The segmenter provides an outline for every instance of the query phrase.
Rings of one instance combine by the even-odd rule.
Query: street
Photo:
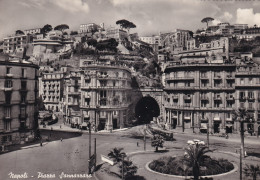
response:
[[[87,133],[83,133],[82,136],[76,136],[72,138],[66,137],[62,141],[58,139],[51,142],[45,142],[42,147],[40,145],[11,152],[0,155],[0,162],[5,166],[1,166],[0,173],[2,176],[1,178],[5,180],[10,179],[8,173],[21,174],[28,173],[28,179],[34,179],[41,173],[43,179],[47,177],[52,177],[52,179],[59,179],[59,175],[63,172],[69,174],[87,174],[88,168],[89,139]],[[130,129],[126,131],[109,134],[98,134],[92,135],[92,153],[94,152],[93,145],[94,138],[97,138],[97,163],[101,163],[100,154],[107,155],[110,149],[117,147],[123,147],[126,153],[139,151],[143,151],[143,141],[140,132],[142,132],[142,126],[138,126]],[[210,137],[211,148],[220,151],[228,151],[232,153],[236,153],[236,148],[239,148],[240,144],[236,139],[228,139],[217,137]],[[174,134],[175,141],[165,143],[165,147],[170,150],[181,150],[186,144],[187,140],[196,138],[193,134]],[[255,139],[249,143],[247,143],[247,138],[245,141],[246,150],[258,156],[259,140]],[[245,159],[254,163],[256,161],[255,157],[250,156]],[[206,143],[206,136],[197,135],[196,139],[204,140]],[[152,150],[149,137],[147,140],[147,150]],[[55,131],[52,131],[52,136],[55,136]],[[137,142],[139,142],[139,146],[137,148]],[[137,136],[133,136],[134,133]],[[162,157],[165,154],[161,154]]]

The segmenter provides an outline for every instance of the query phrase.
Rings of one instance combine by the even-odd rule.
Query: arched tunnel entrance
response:
[[[152,121],[153,119],[153,117],[158,117],[160,114],[160,110],[159,106],[157,102],[153,97],[147,96],[142,98],[138,101],[136,106],[135,109],[135,115],[137,120],[137,124],[146,124]]]

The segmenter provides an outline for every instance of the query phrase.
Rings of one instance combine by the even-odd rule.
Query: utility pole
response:
[[[124,180],[124,155],[122,158],[122,180]]]
[[[96,138],[94,138],[94,154],[95,158],[94,167],[94,172],[96,169],[96,157],[97,159],[96,152]]]
[[[240,180],[242,180],[242,148],[240,148]]]
[[[209,123],[207,123],[207,145],[209,149]]]
[[[146,151],[146,125],[145,123],[144,132],[144,151]]]
[[[89,131],[89,173],[87,174],[91,174],[91,125],[89,121],[88,125]]]

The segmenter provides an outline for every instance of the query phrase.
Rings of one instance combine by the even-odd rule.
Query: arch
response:
[[[142,97],[137,103],[135,107],[135,115],[138,122],[140,124],[148,123],[153,120],[153,117],[157,117],[160,116],[160,107],[157,100],[154,98],[150,96],[144,96],[146,97]]]

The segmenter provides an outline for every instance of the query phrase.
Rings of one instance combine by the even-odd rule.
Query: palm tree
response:
[[[138,170],[137,166],[134,165],[133,162],[127,159],[128,160],[125,160],[121,161],[121,163],[119,167],[120,171],[121,173],[122,171],[122,179],[124,179],[129,180],[134,178],[132,178],[137,172],[137,168]]]
[[[194,145],[190,145],[187,149],[186,147],[185,150],[186,153],[184,157],[183,161],[187,163],[188,166],[192,168],[194,179],[194,180],[198,180],[200,175],[200,166],[204,164],[205,164],[206,159],[211,158],[205,154],[212,151],[207,148],[206,146],[196,143]]]
[[[256,180],[258,175],[260,175],[260,169],[259,165],[253,166],[255,165],[246,165],[245,169],[244,167],[244,172],[247,177],[253,177],[253,180]]]
[[[117,147],[113,148],[108,154],[108,158],[109,157],[115,161],[117,163],[121,161],[122,161],[123,158],[126,157],[126,153],[121,151],[124,149],[122,148],[115,148]]]
[[[238,121],[240,124],[240,128],[241,144],[241,149],[243,156],[244,157],[245,157],[244,146],[244,123],[246,122],[250,122],[248,121],[252,118],[249,113],[245,108],[239,108],[238,110],[234,110],[232,113],[233,119],[234,121]]]

